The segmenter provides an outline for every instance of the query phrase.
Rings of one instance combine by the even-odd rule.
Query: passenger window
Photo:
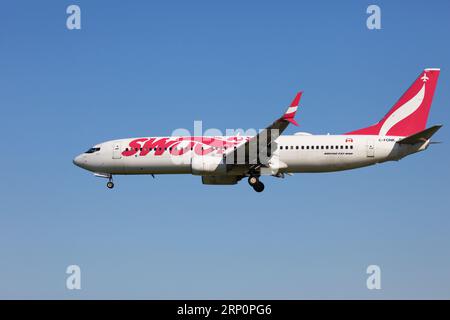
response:
[[[329,149],[329,146],[327,144],[326,149]]]
[[[296,146],[297,151],[299,148],[299,146]]]
[[[301,146],[301,149],[304,150],[304,146]]]
[[[350,149],[353,149],[353,146],[350,146]]]

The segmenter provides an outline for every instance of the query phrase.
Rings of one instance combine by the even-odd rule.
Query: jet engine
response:
[[[193,175],[226,175],[226,164],[223,163],[223,158],[220,156],[194,156],[191,160],[191,169]]]

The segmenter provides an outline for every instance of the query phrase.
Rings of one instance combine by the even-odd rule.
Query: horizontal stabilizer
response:
[[[397,142],[399,144],[408,144],[413,145],[419,143],[423,143],[430,139],[442,126],[443,125],[436,125],[431,127],[412,135],[405,138]]]

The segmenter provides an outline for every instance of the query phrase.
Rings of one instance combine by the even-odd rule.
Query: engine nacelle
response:
[[[191,170],[193,175],[226,175],[226,164],[223,163],[223,158],[219,156],[194,156],[191,160]]]

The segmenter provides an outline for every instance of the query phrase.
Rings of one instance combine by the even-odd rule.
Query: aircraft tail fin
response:
[[[394,105],[388,113],[376,124],[369,127],[357,130],[347,133],[349,135],[371,135],[394,136],[402,136],[406,137],[412,135],[425,129],[436,86],[440,71],[440,69],[434,68],[428,68],[423,71],[409,88]]]

